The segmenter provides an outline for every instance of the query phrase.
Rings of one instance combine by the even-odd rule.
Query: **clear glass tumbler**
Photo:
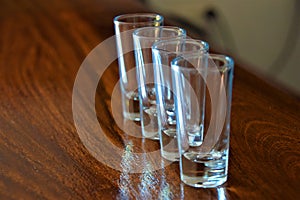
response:
[[[179,161],[179,157],[177,140],[176,133],[176,115],[174,99],[174,90],[172,86],[171,65],[171,61],[176,57],[181,55],[185,55],[193,53],[197,53],[200,54],[208,52],[209,47],[208,43],[199,40],[191,39],[171,39],[169,40],[164,40],[157,42],[152,46],[152,50],[154,65],[154,79],[156,84],[156,88],[157,112],[159,129],[160,137],[160,146],[162,157],[168,160],[173,161]],[[203,102],[205,97],[205,82],[203,81],[201,85],[202,86],[201,91],[203,98]],[[202,112],[204,111],[204,108],[201,108]]]
[[[138,86],[136,76],[135,62],[132,33],[136,28],[158,26],[162,26],[164,18],[160,15],[152,13],[136,13],[132,14],[125,14],[117,16],[113,19],[114,23],[116,38],[116,44],[118,55],[118,59],[120,79],[120,83],[122,102],[123,114],[124,118],[136,121],[140,121],[140,116],[138,94]]]
[[[175,38],[186,38],[186,32],[183,28],[168,26],[162,26],[160,27],[147,27],[136,29],[133,33],[133,37],[137,70],[137,75],[139,90],[140,113],[141,121],[141,125],[143,137],[151,139],[159,140],[158,129],[158,123],[156,105],[156,97],[154,77],[153,64],[151,46],[152,48],[153,43],[162,40],[170,39]]]
[[[230,118],[232,87],[234,63],[230,57],[222,55],[203,55],[195,54],[175,58],[171,64],[172,74],[176,98],[175,103],[177,115],[177,129],[180,158],[180,176],[182,181],[186,184],[195,187],[205,187],[203,188],[215,187],[224,183],[227,179],[229,150]],[[203,132],[203,138],[199,140],[195,138],[196,134],[202,127],[200,109],[203,105],[201,88],[202,79],[205,80],[208,93],[205,104],[205,128]]]

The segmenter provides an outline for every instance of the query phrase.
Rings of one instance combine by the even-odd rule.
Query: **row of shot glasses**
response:
[[[137,14],[127,14],[118,16],[114,19],[118,57],[123,114],[124,118],[135,121],[140,121],[142,137],[154,140],[159,140],[162,157],[170,161],[179,161],[181,179],[185,184],[195,187],[215,187],[227,181],[229,150],[230,118],[233,70],[233,60],[228,56],[217,54],[209,54],[209,46],[207,42],[190,38],[183,28],[163,25],[164,18],[160,15],[149,13],[139,13]]]

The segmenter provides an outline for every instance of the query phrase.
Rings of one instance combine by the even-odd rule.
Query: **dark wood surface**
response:
[[[143,173],[131,174],[129,168],[124,167],[124,163],[117,163],[124,169],[120,171],[111,168],[95,158],[84,146],[75,127],[72,112],[72,94],[74,82],[81,63],[94,47],[114,34],[112,19],[117,14],[133,12],[142,12],[147,10],[135,1],[127,0],[72,0],[68,1],[24,0],[15,1],[9,0],[2,0],[0,10],[0,199],[206,199],[300,199],[300,104],[299,99],[276,89],[250,73],[244,70],[242,66],[236,66],[233,94],[229,172],[229,178],[227,183],[215,189],[197,189],[186,186],[180,182],[178,164],[174,163],[156,171],[145,170]],[[106,71],[99,82],[95,98],[98,120],[112,144],[124,150],[132,143],[134,152],[158,148],[158,142],[142,140],[138,138],[126,136],[115,123],[111,115],[110,98],[114,87],[118,80],[117,62],[113,62]],[[89,126],[89,120],[83,123]]]

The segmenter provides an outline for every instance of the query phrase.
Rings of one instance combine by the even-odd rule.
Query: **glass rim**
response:
[[[171,69],[177,72],[184,71],[195,71],[193,70],[202,71],[209,71],[211,72],[215,70],[213,69],[200,69],[194,66],[192,67],[190,67],[180,66],[176,63],[180,61],[180,60],[185,61],[183,60],[188,61],[188,59],[200,58],[198,57],[201,56],[203,57],[206,56],[211,59],[221,61],[225,64],[221,66],[220,65],[216,65],[218,71],[223,71],[227,70],[228,71],[234,68],[234,60],[229,56],[222,54],[213,54],[205,53],[203,54],[195,53],[192,54],[181,55],[175,58],[171,61]]]
[[[180,38],[186,36],[186,30],[180,27],[174,26],[154,26],[152,27],[145,27],[137,28],[137,29],[133,31],[133,36],[136,37],[146,39],[152,40],[156,37],[152,36],[148,36],[140,35],[138,34],[143,31],[144,32],[152,31],[157,29],[172,30],[177,30],[177,33],[179,30],[181,34],[179,34],[176,36],[172,37],[173,39],[178,38]],[[164,40],[164,38],[166,39],[169,37],[160,37],[160,40]]]
[[[130,13],[126,14],[122,14],[114,17],[113,22],[116,24],[148,24],[148,23],[150,24],[154,22],[162,22],[164,19],[165,18],[161,15],[156,13]],[[120,21],[122,20],[132,18],[136,18],[139,17],[145,17],[150,19],[154,19],[152,21],[148,21],[132,22]]]
[[[203,45],[203,48],[199,50],[195,51],[190,51],[182,52],[183,53],[198,52],[208,52],[209,48],[209,44],[206,42],[202,40],[200,40],[189,38],[174,38],[170,39],[162,40],[155,42],[152,46],[152,50],[159,51],[169,54],[178,53],[180,54],[181,52],[171,51],[162,48],[163,46],[164,45],[169,45],[178,43],[178,41],[182,41],[181,40],[190,44]]]

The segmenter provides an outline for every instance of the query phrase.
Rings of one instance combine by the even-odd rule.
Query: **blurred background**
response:
[[[251,71],[264,78],[270,82],[280,86],[286,90],[300,96],[300,0],[246,0],[240,1],[228,0],[224,1],[218,0],[140,0],[149,8],[156,12],[163,14],[166,18],[174,21],[183,27],[187,27],[201,37],[196,39],[206,40],[210,45],[213,50],[231,55],[234,59],[239,61]]]

